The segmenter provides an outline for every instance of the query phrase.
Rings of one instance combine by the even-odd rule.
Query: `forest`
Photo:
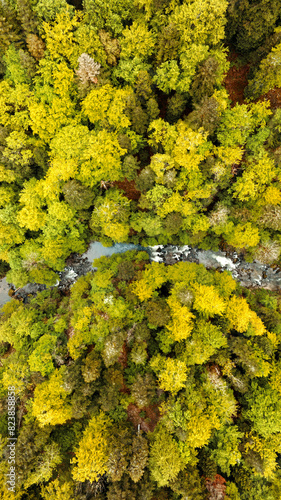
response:
[[[150,262],[147,252],[133,251],[94,261],[95,270],[80,278],[69,289],[59,290],[54,286],[70,255],[83,254],[94,240],[108,247],[116,243],[133,243],[145,247],[159,245],[188,245],[207,250],[236,251],[247,262],[255,261],[274,267],[281,266],[281,0],[56,0],[0,0],[0,275],[18,289],[29,283],[45,284],[48,288],[23,302],[14,298],[0,312],[0,491],[2,500],[281,500],[281,291],[242,287],[228,272],[211,271],[195,263],[179,262],[172,265]],[[15,456],[15,489],[7,484],[12,449]]]

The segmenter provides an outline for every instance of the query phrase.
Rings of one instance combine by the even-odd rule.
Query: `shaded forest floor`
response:
[[[244,92],[245,88],[248,83],[248,75],[250,68],[250,64],[246,64],[242,65],[237,64],[238,60],[238,55],[234,52],[230,52],[229,56],[229,60],[232,64],[225,78],[224,83],[225,87],[229,94],[231,101],[231,107],[235,106],[236,103],[241,104],[245,103]]]
[[[229,58],[230,63],[232,63],[230,68],[226,75],[224,82],[224,85],[229,94],[231,101],[231,107],[234,107],[237,103],[241,105],[247,102],[244,95],[244,91],[248,84],[248,78],[251,67],[251,63],[241,63],[238,54],[234,51],[230,51]],[[281,88],[274,88],[265,94],[261,95],[255,102],[269,100],[271,109],[276,109],[281,107]]]

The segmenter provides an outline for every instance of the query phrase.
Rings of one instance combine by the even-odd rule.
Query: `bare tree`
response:
[[[92,82],[97,83],[97,77],[99,74],[101,65],[100,64],[95,62],[88,54],[84,53],[78,58],[79,67],[76,73],[83,84],[85,84],[88,82]]]

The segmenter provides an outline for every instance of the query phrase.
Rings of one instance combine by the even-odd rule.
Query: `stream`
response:
[[[93,269],[92,264],[93,260],[102,256],[109,256],[115,253],[121,253],[131,250],[144,250],[148,252],[151,261],[163,262],[167,265],[171,265],[179,261],[193,262],[204,265],[208,269],[216,269],[220,271],[226,270],[230,271],[234,279],[238,281],[242,286],[254,288],[260,287],[271,290],[278,290],[281,286],[281,268],[277,266],[264,265],[257,261],[250,263],[246,262],[243,257],[235,252],[229,253],[218,251],[204,250],[189,246],[161,245],[145,248],[138,245],[123,243],[117,243],[111,247],[105,247],[99,242],[90,243],[89,249],[83,255],[77,254],[72,254],[67,260],[67,264],[64,270],[58,274],[58,279],[56,285],[60,289],[65,289],[75,282],[79,276],[83,275]],[[26,301],[29,294],[35,295],[39,291],[46,289],[46,285],[41,285],[30,283],[19,289],[16,293],[16,298]],[[0,307],[12,299],[8,294],[9,289],[14,287],[6,282],[6,277],[0,280]]]

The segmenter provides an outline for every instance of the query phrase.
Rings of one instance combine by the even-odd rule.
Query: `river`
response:
[[[169,265],[179,261],[195,262],[203,265],[208,269],[216,269],[220,271],[228,270],[232,275],[242,286],[249,287],[260,287],[271,290],[279,290],[281,286],[281,269],[277,266],[264,265],[257,261],[251,263],[245,262],[243,258],[234,251],[231,255],[221,251],[202,250],[195,247],[168,245],[162,245],[145,248],[138,245],[123,243],[117,243],[111,247],[105,247],[99,242],[90,243],[89,249],[83,255],[73,254],[67,261],[67,265],[63,272],[58,273],[58,280],[55,286],[57,286],[62,289],[74,283],[78,277],[86,273],[92,269],[91,264],[93,260],[102,256],[109,256],[115,253],[123,253],[129,250],[144,250],[148,252],[151,261],[162,262]],[[17,291],[17,297],[25,299],[28,294],[34,294],[40,290],[46,288],[45,285],[29,284]],[[8,293],[10,287],[7,283],[5,277],[0,282],[0,307],[11,299]]]

